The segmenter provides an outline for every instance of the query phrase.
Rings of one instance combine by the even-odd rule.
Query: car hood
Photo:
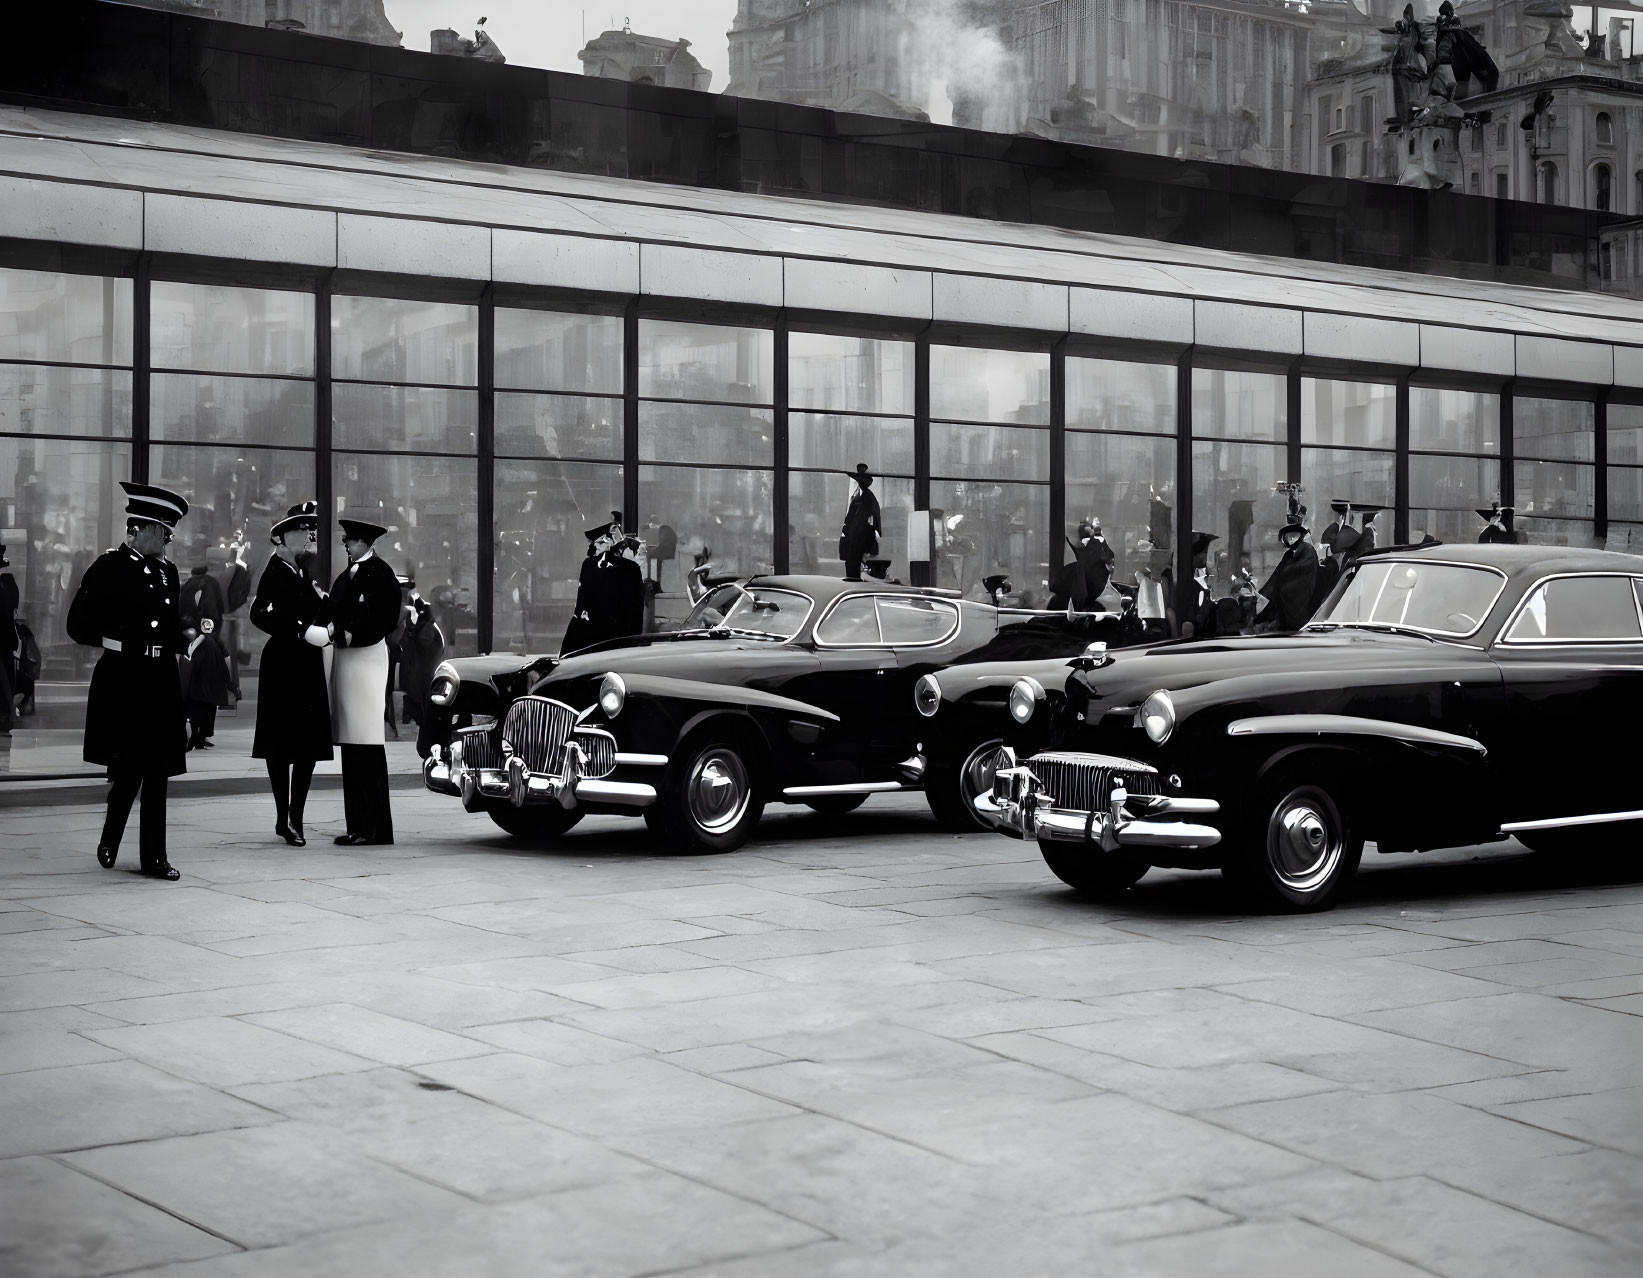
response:
[[[1481,649],[1412,636],[1356,630],[1175,642],[1114,652],[1106,665],[1074,675],[1094,702],[1137,702],[1156,689],[1179,693],[1211,684],[1236,680],[1246,691],[1257,692],[1263,688],[1338,687],[1370,681],[1416,681],[1472,666],[1481,672],[1493,671],[1493,664]]]

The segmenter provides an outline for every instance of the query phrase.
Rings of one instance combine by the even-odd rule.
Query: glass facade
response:
[[[861,462],[873,470],[890,573],[982,597],[989,574],[1008,576],[1020,604],[1044,604],[1051,570],[1081,519],[1098,519],[1115,556],[1114,585],[1181,571],[1186,532],[1211,532],[1211,588],[1220,596],[1247,570],[1260,585],[1280,558],[1286,484],[1299,483],[1318,531],[1333,499],[1385,506],[1380,539],[1475,541],[1479,506],[1513,503],[1523,541],[1643,550],[1643,405],[1428,385],[1203,364],[1111,350],[1089,354],[786,327],[782,322],[633,315],[551,295],[501,305],[156,280],[0,267],[0,528],[45,665],[36,705],[73,723],[92,655],[67,641],[63,614],[87,562],[122,535],[120,480],[134,476],[180,490],[193,506],[171,553],[181,570],[252,588],[267,559],[267,526],[292,502],[324,494],[336,511],[367,510],[389,529],[378,551],[431,601],[451,652],[556,650],[570,618],[589,528],[619,509],[644,542],[640,564],[652,585],[649,624],[663,628],[686,612],[685,573],[700,561],[722,572],[843,572],[838,542]],[[226,609],[224,637],[247,707],[254,706],[260,639],[240,605]],[[913,564],[914,519],[930,511],[931,560]]]

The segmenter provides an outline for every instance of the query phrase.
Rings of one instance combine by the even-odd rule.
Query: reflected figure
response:
[[[860,580],[863,559],[877,555],[882,528],[880,505],[871,490],[875,478],[866,463],[860,462],[851,476],[858,488],[852,497],[841,532],[838,557],[844,562],[844,575],[846,580]]]
[[[611,639],[641,634],[644,626],[645,584],[643,574],[632,554],[638,550],[638,540],[624,535],[621,512],[612,510],[610,520],[584,531],[590,545],[579,575],[579,587],[574,612],[561,646],[561,653],[574,652]]]

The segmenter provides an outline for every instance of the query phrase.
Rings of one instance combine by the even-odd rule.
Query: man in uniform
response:
[[[333,738],[340,748],[343,777],[346,831],[334,840],[337,845],[393,844],[385,745],[386,690],[389,666],[386,636],[398,625],[400,590],[396,572],[373,552],[372,545],[387,529],[365,518],[339,519],[349,564],[335,580],[331,594],[331,635],[335,645],[330,676]]]
[[[844,575],[847,580],[860,580],[863,559],[877,555],[882,528],[880,504],[870,489],[875,479],[866,463],[858,463],[852,477],[858,486],[849,504],[839,543],[839,556],[845,563]]]
[[[167,778],[185,773],[186,728],[176,662],[185,647],[179,618],[178,570],[162,556],[178,521],[187,514],[188,504],[181,496],[159,487],[121,482],[128,496],[126,545],[104,552],[88,567],[70,607],[66,628],[75,642],[104,649],[92,675],[87,702],[84,760],[106,766],[111,786],[97,860],[105,868],[113,867],[132,805],[141,793],[140,854],[143,875],[173,881],[181,876],[168,862],[166,843]]]

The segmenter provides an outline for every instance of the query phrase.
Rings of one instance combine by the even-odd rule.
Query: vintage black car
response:
[[[1637,850],[1643,806],[1635,753],[1616,739],[1643,720],[1643,559],[1600,551],[1500,545],[1435,546],[1374,551],[1351,567],[1308,625],[1295,634],[1167,643],[1062,662],[980,664],[936,674],[915,691],[916,707],[931,718],[931,734],[976,735],[991,720],[1014,742],[985,764],[995,784],[976,806],[1004,834],[1036,839],[1050,869],[1067,884],[1091,893],[1121,892],[1153,866],[1217,868],[1249,897],[1281,909],[1328,908],[1355,872],[1367,838],[1384,853],[1470,845],[1515,836],[1535,851]]]
[[[640,814],[672,849],[731,850],[745,841],[767,802],[801,803],[828,814],[851,811],[873,793],[923,789],[936,817],[960,828],[979,828],[975,801],[991,783],[991,773],[964,766],[997,753],[997,728],[986,747],[950,736],[937,743],[910,698],[919,678],[961,660],[1076,654],[1113,619],[1099,613],[1075,618],[1004,609],[928,589],[809,576],[766,576],[718,584],[703,596],[677,630],[604,643],[561,657],[488,656],[447,661],[433,675],[420,743],[428,789],[459,796],[470,811],[484,811],[503,829],[522,838],[549,839],[564,834],[587,812]]]

